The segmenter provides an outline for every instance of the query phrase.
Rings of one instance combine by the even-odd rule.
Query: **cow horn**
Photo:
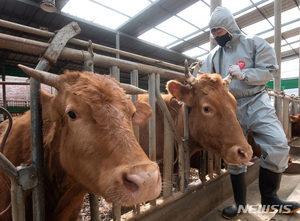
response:
[[[130,95],[139,94],[147,93],[147,91],[139,88],[133,85],[121,83],[121,87],[122,87],[126,94],[132,94]]]
[[[56,88],[57,89],[59,77],[59,75],[52,74],[48,72],[43,71],[30,68],[26,66],[19,64],[18,63],[18,67],[22,69],[26,74],[39,82]]]
[[[223,79],[226,83],[227,88],[230,84],[231,84],[232,80],[233,77],[229,74],[230,75],[228,75]]]
[[[198,75],[196,74],[200,74],[200,75],[204,73],[199,71],[202,65],[203,61],[199,61],[197,62],[192,63],[189,67],[190,73],[193,73],[191,74],[195,77]]]
[[[197,83],[197,81],[195,77],[190,73],[187,60],[186,59],[184,63],[185,69],[185,74],[186,82],[191,85],[195,85],[193,84]]]

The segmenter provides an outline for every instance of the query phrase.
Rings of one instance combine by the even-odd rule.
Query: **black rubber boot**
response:
[[[242,214],[244,210],[246,210],[246,184],[245,173],[240,173],[242,174],[235,175],[231,174],[231,180],[234,196],[235,201],[234,205],[227,207],[222,211],[222,216],[227,219],[233,219],[237,217],[241,212]]]
[[[283,173],[276,173],[266,169],[260,167],[259,180],[259,185],[261,196],[261,200],[262,208],[266,211],[273,212],[274,210],[278,210],[278,213],[286,213],[288,214],[293,213],[299,210],[300,206],[299,202],[293,201],[284,201],[279,198],[277,194],[278,189],[279,191],[282,174]]]

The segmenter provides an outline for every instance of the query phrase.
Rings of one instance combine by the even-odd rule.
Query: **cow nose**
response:
[[[159,176],[159,171],[155,171],[150,173],[148,172],[143,172],[136,174],[125,173],[123,176],[123,183],[125,187],[126,188],[133,193],[137,192],[141,189],[143,190],[149,188],[147,187],[155,185],[159,183],[159,179],[160,175]]]
[[[123,176],[123,183],[126,189],[127,189],[131,192],[134,193],[138,191],[139,189],[140,180],[138,176],[138,175],[126,173]]]
[[[239,160],[240,158],[240,162],[244,164],[245,163],[249,161],[252,157],[253,153],[252,149],[246,150],[240,149],[239,147],[238,151],[237,155],[238,155]]]
[[[149,163],[151,164],[147,164],[136,166],[127,171],[122,174],[123,187],[125,191],[133,198],[134,202],[142,202],[156,198],[160,194],[161,188],[161,176],[159,170],[159,168],[157,164],[153,162]]]
[[[247,152],[244,151],[240,149],[238,149],[238,156],[241,160],[245,160],[248,156]]]

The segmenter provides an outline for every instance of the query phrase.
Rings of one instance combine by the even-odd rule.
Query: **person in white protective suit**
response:
[[[273,74],[278,70],[277,62],[274,49],[263,39],[257,36],[251,38],[244,35],[237,25],[231,12],[226,7],[217,7],[211,16],[209,23],[212,37],[217,41],[218,46],[211,51],[204,61],[200,71],[208,73],[218,73],[224,78],[229,74],[233,76],[233,80],[228,89],[236,99],[238,106],[236,115],[246,137],[248,129],[252,130],[255,142],[261,147],[261,152],[259,178],[259,184],[262,208],[269,211],[276,209],[280,212],[293,213],[300,209],[299,202],[290,202],[281,200],[277,194],[280,185],[282,173],[287,167],[289,148],[282,126],[276,115],[267,93],[264,89],[266,84],[273,78]],[[248,170],[246,165],[232,165],[227,168],[231,176],[231,180],[234,194],[235,204],[224,209],[222,212],[224,218],[231,219],[246,211],[247,206],[246,201],[246,189],[245,172]]]

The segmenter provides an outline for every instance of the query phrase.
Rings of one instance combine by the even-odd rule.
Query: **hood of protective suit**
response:
[[[217,29],[217,28],[221,28],[225,29],[232,35],[237,34],[241,34],[241,32],[232,14],[227,8],[223,7],[217,7],[212,14],[209,22],[209,26],[210,30],[214,28]]]

